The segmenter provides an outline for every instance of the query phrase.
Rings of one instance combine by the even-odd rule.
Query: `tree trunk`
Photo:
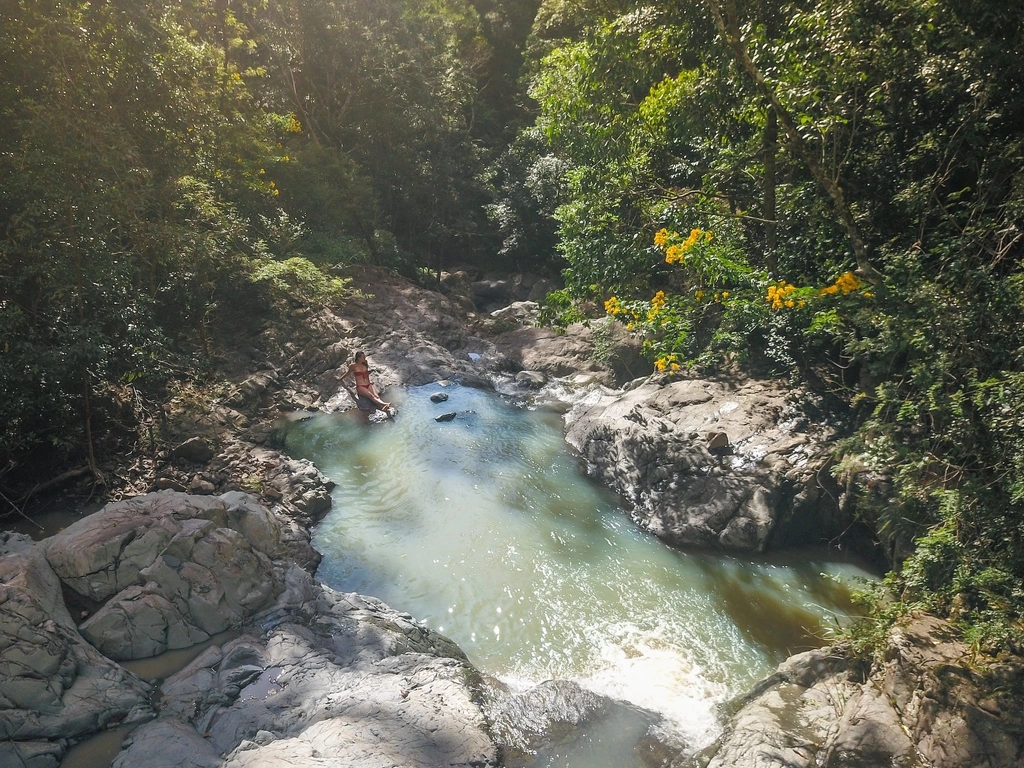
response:
[[[872,283],[880,282],[882,276],[870,263],[867,248],[839,183],[828,175],[814,153],[797,130],[795,120],[780,100],[777,92],[765,80],[741,38],[735,0],[723,0],[721,7],[718,0],[708,0],[707,4],[719,33],[730,49],[742,70],[750,79],[758,91],[769,103],[789,142],[789,146],[804,163],[815,180],[829,195],[836,213],[845,230],[856,260],[860,276]]]
[[[778,146],[778,124],[776,111],[769,107],[763,137],[763,217],[765,221],[765,255],[767,269],[772,277],[776,277],[777,264],[776,253],[777,239],[776,182],[776,157]]]

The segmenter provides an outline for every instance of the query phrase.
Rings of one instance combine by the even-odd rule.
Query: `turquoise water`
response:
[[[372,424],[355,414],[319,415],[295,425],[285,437],[289,454],[308,458],[336,483],[333,510],[315,531],[314,545],[325,555],[318,576],[332,588],[374,595],[456,641],[479,669],[516,685],[554,678],[572,678],[595,690],[663,713],[678,736],[696,749],[710,742],[721,730],[714,705],[745,691],[791,653],[820,645],[826,628],[847,616],[850,584],[870,574],[825,553],[806,551],[771,557],[746,557],[676,551],[636,529],[616,497],[587,479],[562,439],[562,414],[471,388],[430,386],[390,392],[400,410],[395,420]],[[429,395],[442,390],[450,396],[446,403],[430,403]],[[435,415],[456,411],[452,422],[435,423]]]

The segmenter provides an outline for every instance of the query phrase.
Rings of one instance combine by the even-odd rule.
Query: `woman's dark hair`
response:
[[[354,356],[354,360],[358,362],[360,358],[364,358],[366,357],[365,353],[361,351],[357,351]]]

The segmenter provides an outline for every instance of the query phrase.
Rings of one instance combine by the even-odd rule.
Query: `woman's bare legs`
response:
[[[378,396],[373,387],[357,386],[356,388],[357,394],[360,394],[369,399],[380,408],[385,410],[391,407],[390,403],[384,401]]]

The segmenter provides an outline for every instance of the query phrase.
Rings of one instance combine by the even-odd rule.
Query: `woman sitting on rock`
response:
[[[343,380],[353,373],[355,382],[357,395],[367,398],[380,409],[385,410],[390,408],[391,404],[381,399],[370,379],[370,370],[367,364],[365,352],[360,351],[355,353],[355,360],[339,378]]]

